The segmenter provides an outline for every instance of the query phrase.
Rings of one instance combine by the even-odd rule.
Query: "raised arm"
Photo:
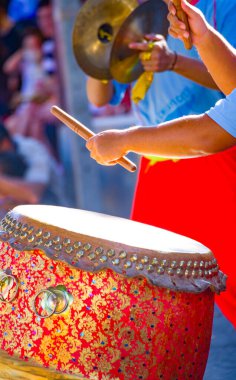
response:
[[[17,179],[12,177],[0,175],[0,195],[10,197],[22,203],[29,203],[34,204],[39,202],[43,193],[44,189],[43,185],[39,183],[28,182],[22,179]]]
[[[230,94],[236,86],[236,52],[234,48],[216,31],[207,23],[202,13],[198,9],[191,5],[186,0],[182,0],[182,7],[188,16],[192,39],[202,59],[215,82],[225,95]],[[170,27],[169,32],[173,37],[183,39],[189,35],[184,24],[176,18],[176,11],[172,1],[170,1],[169,8],[170,12],[169,15]]]
[[[94,105],[98,107],[104,106],[105,105],[109,103],[112,98],[113,94],[113,85],[111,81],[102,81],[95,79],[91,77],[88,77],[87,84],[87,95],[90,102]]]
[[[4,63],[3,70],[5,74],[11,74],[19,71],[20,69],[20,65],[22,61],[22,50],[19,50],[16,52],[8,58],[6,62]]]

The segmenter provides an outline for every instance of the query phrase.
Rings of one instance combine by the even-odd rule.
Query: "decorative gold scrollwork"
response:
[[[62,285],[58,285],[57,287],[51,287],[42,290],[38,292],[34,300],[33,306],[35,314],[40,318],[48,318],[56,314],[61,314],[65,312],[70,306],[73,302],[73,298],[71,294],[67,291],[66,287]]]
[[[15,299],[18,293],[19,285],[17,280],[16,277],[11,274],[9,274],[4,271],[0,270],[0,301],[7,303],[12,303]]]

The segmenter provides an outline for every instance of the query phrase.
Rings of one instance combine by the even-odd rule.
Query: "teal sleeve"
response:
[[[236,137],[236,88],[233,92],[224,99],[222,99],[216,103],[216,105],[209,110],[206,114],[230,134],[234,137]]]

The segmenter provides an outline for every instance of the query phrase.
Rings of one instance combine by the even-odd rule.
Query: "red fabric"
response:
[[[236,147],[216,155],[196,159],[182,160],[175,163],[171,161],[159,162],[150,168],[148,159],[142,159],[140,172],[133,206],[132,219],[169,230],[192,238],[202,243],[211,249],[219,262],[222,271],[228,275],[227,288],[226,292],[217,297],[216,301],[227,318],[236,326],[236,241],[235,237],[236,231]]]
[[[0,243],[0,269],[5,271],[10,268],[19,281],[19,293],[12,304],[7,304],[0,301],[0,347],[10,355],[14,354],[26,360],[32,358],[44,366],[72,373],[89,379],[104,380],[156,380],[160,379],[202,380],[209,350],[213,315],[214,295],[209,289],[200,294],[177,292],[151,285],[143,278],[128,279],[110,270],[104,270],[94,274],[73,268],[64,263],[52,261],[39,251],[29,252],[19,252],[11,248],[5,243]],[[63,283],[75,300],[65,313],[46,319],[37,318],[33,310],[34,298],[40,290]]]

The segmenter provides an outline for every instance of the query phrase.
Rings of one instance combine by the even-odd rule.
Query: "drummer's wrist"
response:
[[[135,126],[133,126],[126,130],[125,129],[125,134],[123,137],[124,141],[123,139],[124,148],[126,152],[126,154],[129,152],[134,152],[138,153],[141,149],[142,148],[141,146],[143,143],[143,133],[142,131],[146,129],[145,127]]]
[[[175,71],[176,66],[178,58],[178,55],[176,51],[171,51],[169,55],[169,65],[167,69],[169,71]]]
[[[104,106],[109,103],[112,98],[113,94],[113,85],[111,81],[103,81],[90,77],[88,77],[86,87],[88,99],[90,103],[98,107],[100,107]]]

